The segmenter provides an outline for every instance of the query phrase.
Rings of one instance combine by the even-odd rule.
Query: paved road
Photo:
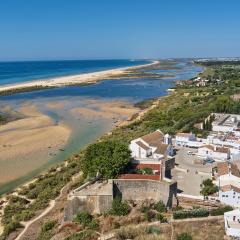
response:
[[[211,178],[212,168],[215,164],[211,164],[203,165],[199,163],[195,163],[200,161],[200,159],[195,155],[188,155],[186,152],[191,151],[195,153],[198,151],[196,149],[188,148],[180,148],[177,152],[175,159],[177,166],[172,172],[173,179],[177,181],[178,185],[178,188],[182,193],[192,195],[199,196],[200,194],[200,185],[204,179]],[[184,171],[177,170],[177,168],[184,170]]]

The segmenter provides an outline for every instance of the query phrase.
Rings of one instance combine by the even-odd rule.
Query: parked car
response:
[[[211,164],[215,162],[213,159],[207,158],[208,159],[204,160],[203,165],[207,164]]]

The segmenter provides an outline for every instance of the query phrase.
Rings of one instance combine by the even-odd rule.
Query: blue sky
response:
[[[21,0],[1,0],[0,5],[0,61],[8,60],[73,59],[142,58],[194,57],[240,56],[240,0],[234,0]]]

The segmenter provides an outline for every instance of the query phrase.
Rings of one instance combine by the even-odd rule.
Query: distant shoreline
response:
[[[148,67],[153,66],[157,64],[161,61],[153,61],[153,62],[146,64],[139,65],[128,67],[124,67],[107,70],[100,71],[75,75],[59,77],[49,79],[32,81],[12,84],[9,84],[0,86],[0,96],[7,95],[19,92],[26,91],[38,90],[48,88],[76,85],[82,85],[96,83],[97,81],[112,78],[117,77],[123,74],[127,74],[128,72],[140,69],[144,67]]]

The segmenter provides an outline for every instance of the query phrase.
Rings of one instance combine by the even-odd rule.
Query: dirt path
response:
[[[61,211],[63,208],[67,199],[67,196],[70,184],[69,184],[65,186],[64,186],[61,191],[59,197],[54,200],[51,201],[49,205],[39,216],[34,219],[30,221],[25,223],[25,227],[23,231],[19,234],[15,240],[34,240],[36,239],[41,226],[46,221],[50,219],[54,219],[56,220],[61,219],[62,211]]]

